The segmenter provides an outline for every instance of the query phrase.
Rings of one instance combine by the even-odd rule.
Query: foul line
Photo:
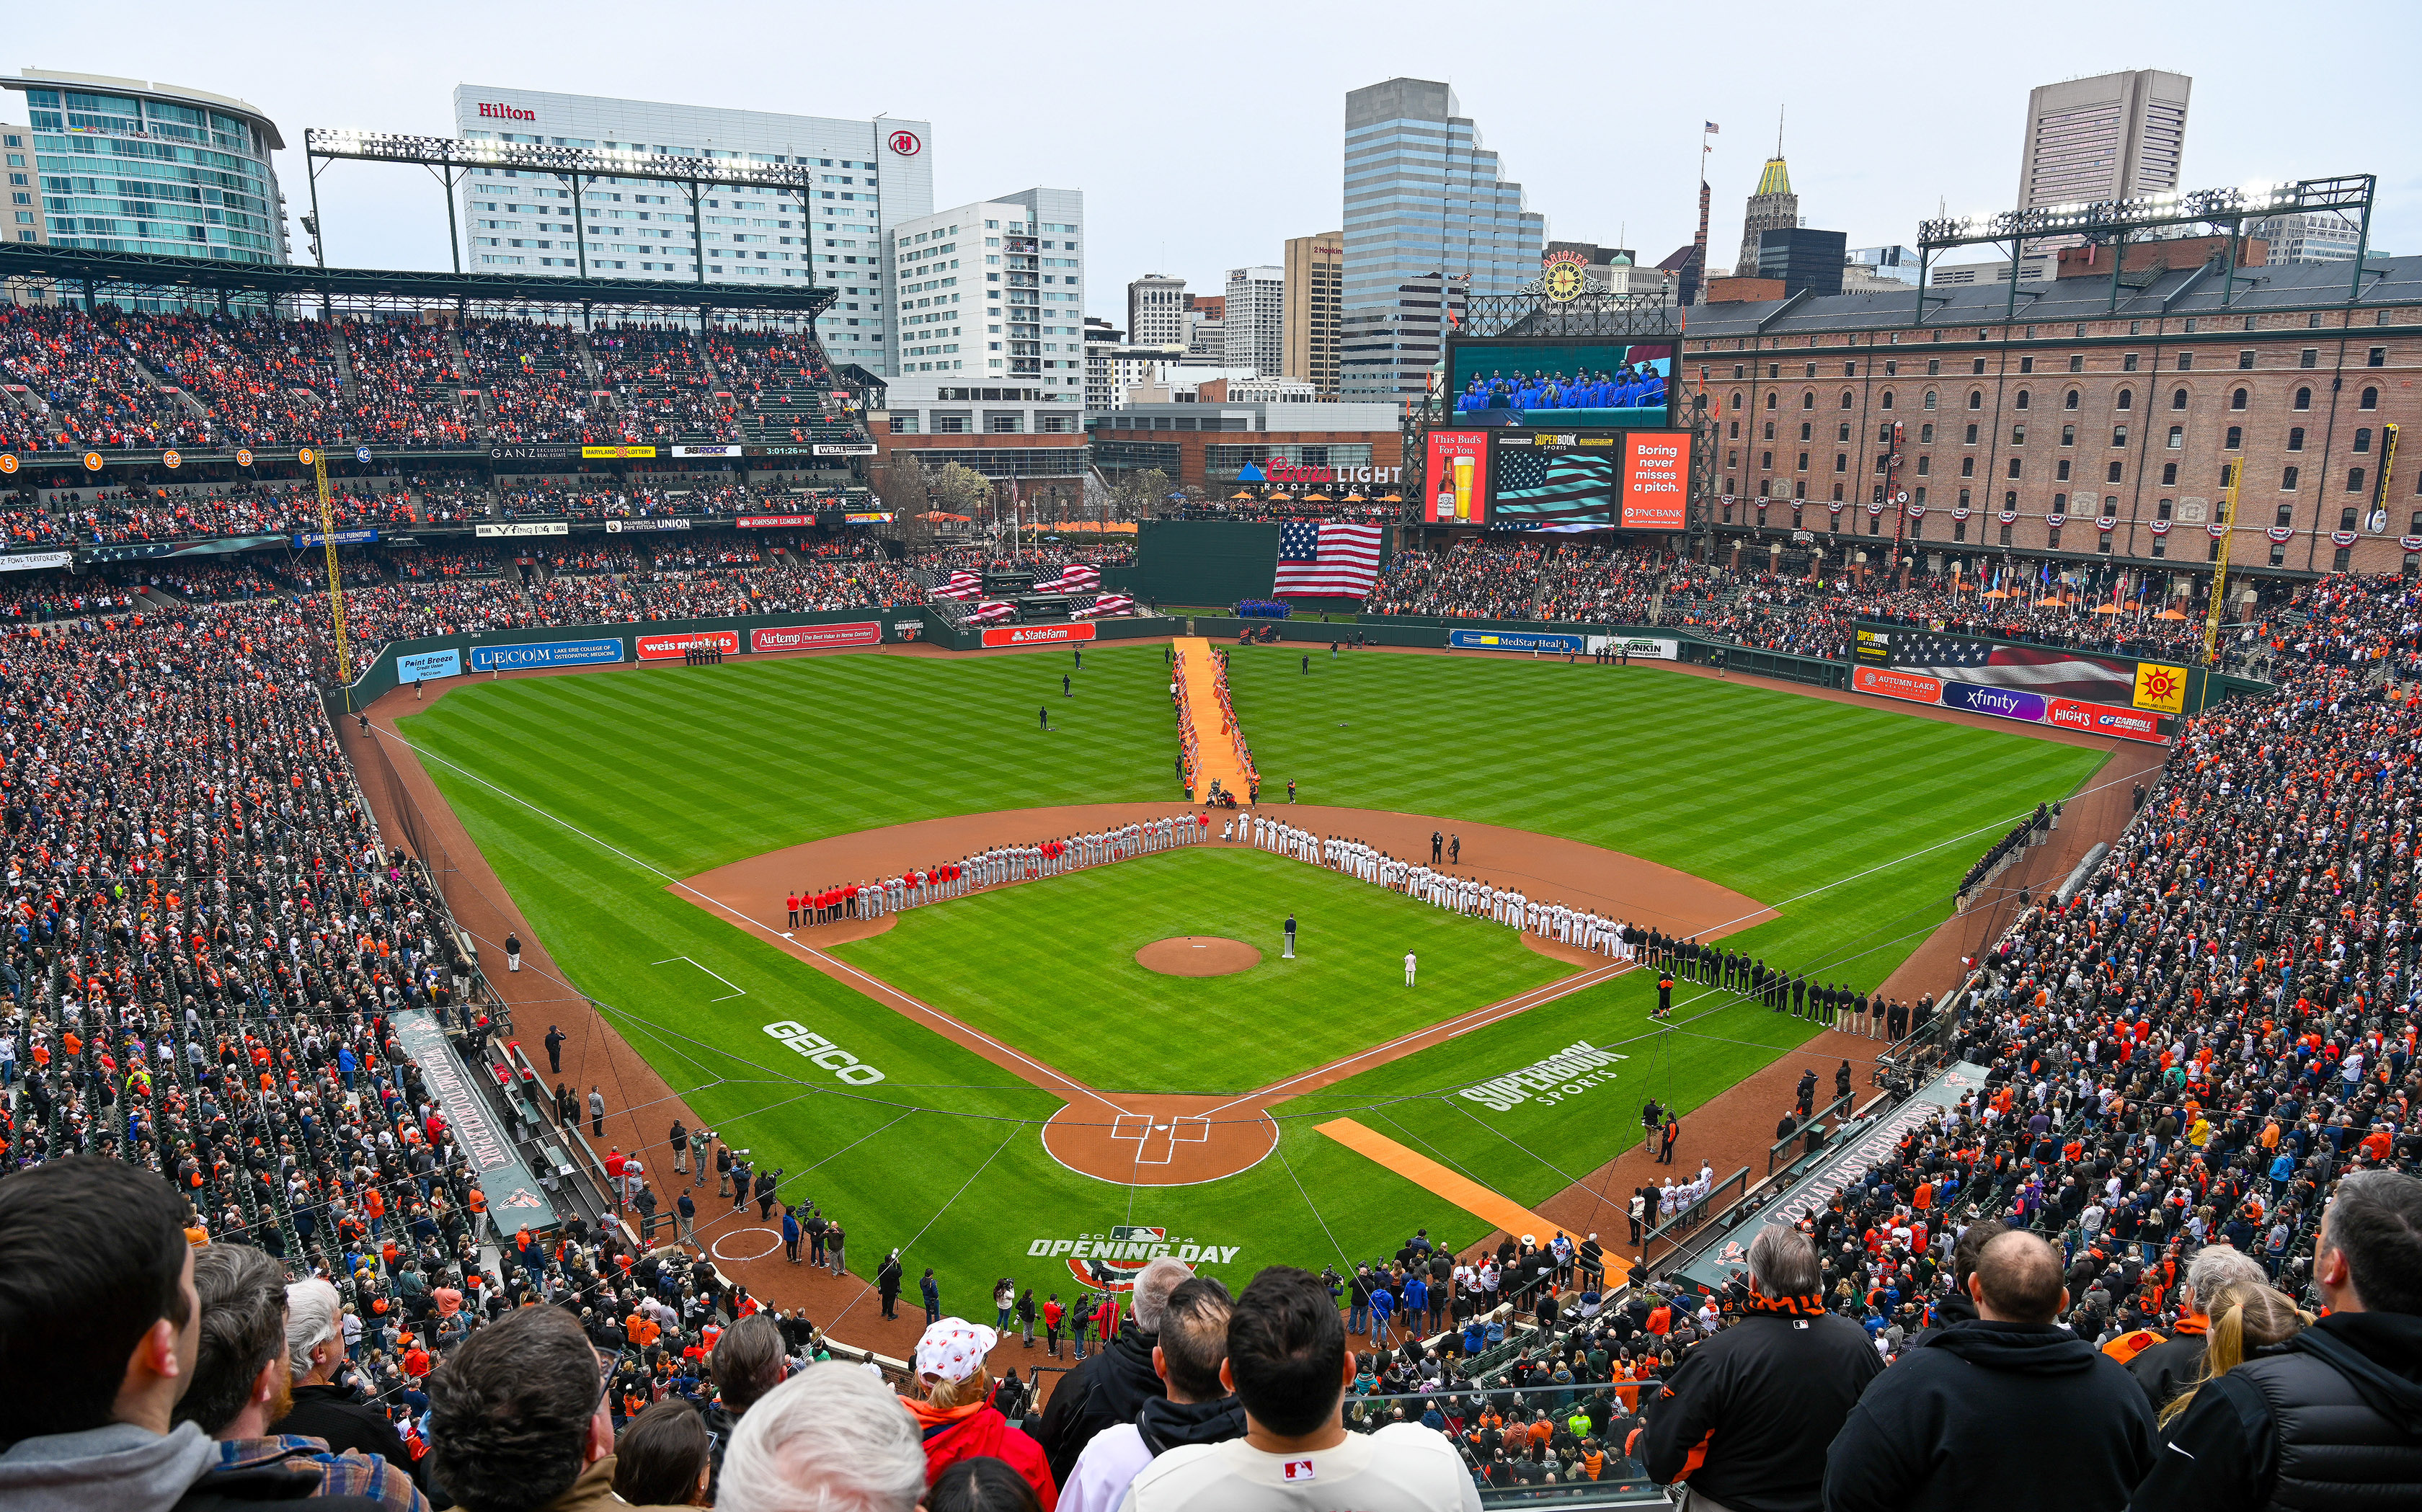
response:
[[[1127,1111],[1094,1090],[1075,1081],[997,1039],[823,952],[798,942],[647,862],[626,853],[454,762],[403,741],[416,759],[434,760],[640,869],[666,879],[675,889],[686,892],[711,909],[723,911],[745,926],[799,951],[841,973],[889,993],[939,1022],[945,1023],[1058,1083],[1123,1113]],[[374,724],[373,728],[384,735],[392,733]]]
[[[1408,1042],[1437,1035],[1439,1044],[1539,1007],[1571,994],[1612,980],[1636,968],[1637,962],[1624,962],[1609,966],[1589,968],[1508,999],[1408,1032],[1398,1037],[1207,1109],[1201,1116],[1206,1117],[1251,1098],[1265,1097],[1284,1088],[1361,1060],[1381,1055]]]

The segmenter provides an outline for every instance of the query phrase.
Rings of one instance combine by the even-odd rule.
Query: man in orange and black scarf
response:
[[[1823,1308],[1815,1250],[1808,1237],[1795,1229],[1769,1224],[1753,1240],[1748,1254],[1751,1288],[1738,1321],[1690,1350],[1655,1397],[1642,1404],[1643,1427],[1632,1447],[1655,1482],[1687,1488],[1691,1512],[1818,1512],[1826,1450],[1865,1387],[1884,1367],[1862,1327]]]

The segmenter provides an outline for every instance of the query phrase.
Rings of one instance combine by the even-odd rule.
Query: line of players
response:
[[[1206,814],[1181,814],[1030,844],[994,847],[952,863],[909,870],[890,878],[792,893],[785,899],[790,928],[872,918],[963,895],[983,889],[1066,873],[1201,842],[1208,836],[1210,820]]]
[[[1392,857],[1376,846],[1339,836],[1321,837],[1256,812],[1231,822],[1220,836],[1348,874],[1450,911],[1490,920],[1620,961],[1633,961],[1641,931],[1627,923],[1563,905],[1531,899],[1521,892]]]
[[[1665,377],[1645,362],[1592,373],[1584,372],[1569,377],[1560,370],[1552,374],[1533,374],[1518,370],[1510,376],[1496,371],[1485,379],[1476,374],[1457,400],[1457,411],[1469,412],[1505,407],[1519,411],[1659,407],[1666,403]]]
[[[1643,947],[1648,960],[1676,978],[1722,988],[1761,1002],[1772,1009],[1849,1032],[1885,1038],[1895,1043],[1929,1026],[1937,1007],[1930,993],[1912,1004],[1885,999],[1841,984],[1810,984],[1803,973],[1789,973],[1739,952],[1721,950],[1691,937],[1676,937],[1654,930],[1647,932]]]

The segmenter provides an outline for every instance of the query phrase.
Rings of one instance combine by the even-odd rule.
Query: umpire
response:
[[[1688,1479],[1689,1503],[1749,1512],[1811,1512],[1818,1507],[1827,1452],[1865,1386],[1885,1368],[1860,1324],[1824,1311],[1816,1255],[1809,1238],[1793,1228],[1769,1223],[1754,1237],[1748,1252],[1750,1292],[1738,1320],[1689,1350],[1659,1394],[1642,1405],[1641,1458],[1652,1481],[1671,1486]]]

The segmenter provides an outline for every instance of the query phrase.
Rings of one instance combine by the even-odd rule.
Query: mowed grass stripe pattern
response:
[[[414,741],[486,777],[542,769],[551,807],[610,842],[680,876],[804,841],[948,814],[1073,803],[1164,800],[1180,795],[1172,764],[1177,746],[1159,647],[1089,654],[1083,671],[1064,654],[946,661],[923,656],[873,654],[666,668],[457,686],[432,713],[406,721]],[[1036,711],[1049,707],[1054,730],[1044,733]],[[1071,674],[1077,697],[1062,697],[1062,674]]]

